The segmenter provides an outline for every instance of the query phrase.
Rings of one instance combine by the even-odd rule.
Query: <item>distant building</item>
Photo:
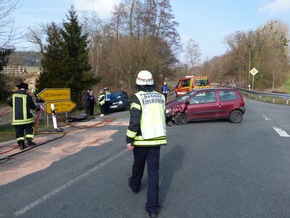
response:
[[[21,75],[27,73],[38,73],[38,75],[40,70],[38,66],[25,66],[25,67],[21,65],[9,65],[5,67],[4,68],[2,72],[1,70],[1,73],[9,75],[15,75],[13,76]]]
[[[24,69],[26,68],[20,65],[10,65],[5,67],[4,67],[2,72],[0,73],[11,75],[19,75],[27,73],[26,69]]]

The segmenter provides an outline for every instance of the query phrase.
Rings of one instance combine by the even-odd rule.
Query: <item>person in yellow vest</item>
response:
[[[15,128],[16,137],[17,143],[18,143],[21,150],[25,149],[26,147],[25,142],[25,138],[28,146],[34,146],[37,144],[33,142],[34,136],[34,118],[30,110],[34,110],[39,111],[39,107],[36,106],[32,98],[27,92],[28,88],[28,84],[24,83],[20,83],[22,84],[17,85],[18,89],[8,100],[8,104],[12,107],[13,112],[12,119],[12,124]]]
[[[105,101],[105,107],[104,105],[105,109],[105,114],[107,114],[105,115],[110,114],[110,106],[111,92],[110,93],[109,88],[105,87],[104,89]]]
[[[98,101],[101,112],[101,115],[99,116],[104,116],[105,112],[105,95],[103,91],[101,89],[98,97]]]
[[[160,149],[161,145],[167,144],[166,133],[165,101],[164,95],[154,90],[156,87],[151,73],[147,70],[143,70],[138,73],[136,81],[136,87],[138,92],[134,94],[131,100],[130,115],[130,121],[127,129],[126,136],[127,149],[133,152],[134,159],[132,169],[132,174],[128,181],[129,186],[134,193],[138,193],[140,191],[140,187],[146,162],[147,162],[148,179],[147,200],[145,208],[150,217],[157,217],[159,209],[159,169]]]

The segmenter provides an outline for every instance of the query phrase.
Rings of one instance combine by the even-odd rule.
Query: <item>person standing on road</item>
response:
[[[106,115],[110,113],[110,106],[111,92],[110,93],[109,88],[105,87],[104,89],[105,99],[105,113]]]
[[[98,97],[98,101],[101,112],[101,115],[99,116],[104,116],[105,112],[105,95],[103,91],[101,89]]]
[[[166,82],[165,81],[161,89],[161,92],[164,96],[167,103],[167,97],[169,89]]]
[[[33,142],[34,136],[34,118],[31,112],[30,113],[30,109],[34,110],[39,111],[39,107],[36,106],[32,98],[27,92],[28,88],[28,84],[24,83],[20,83],[22,84],[17,85],[18,89],[8,100],[8,104],[12,107],[13,112],[12,119],[12,124],[15,128],[16,137],[17,143],[18,143],[21,150],[25,149],[26,147],[25,142],[25,138],[26,136],[27,145],[30,146],[34,146],[37,144]]]
[[[133,152],[134,159],[132,169],[132,174],[128,181],[129,186],[134,193],[138,193],[139,192],[146,162],[147,162],[148,179],[147,200],[145,208],[150,217],[157,217],[159,208],[159,170],[160,146],[167,144],[166,134],[165,111],[165,96],[155,91],[155,85],[151,72],[144,70],[138,73],[136,81],[136,87],[138,92],[134,94],[131,101],[130,118],[130,122],[127,130],[126,137],[127,149]]]
[[[90,114],[90,91],[92,90],[88,89],[87,88],[87,92],[86,90],[84,97],[85,107],[85,113],[88,117]]]
[[[93,91],[90,91],[89,95],[90,94],[89,104],[90,106],[89,114],[90,116],[94,116],[94,108],[96,103],[94,93],[93,95]]]

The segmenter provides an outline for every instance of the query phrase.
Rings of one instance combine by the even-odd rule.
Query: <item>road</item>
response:
[[[234,124],[224,121],[193,122],[183,126],[176,126],[168,127],[168,145],[162,147],[161,154],[160,181],[160,198],[161,208],[159,217],[205,217],[231,218],[238,217],[290,217],[290,185],[290,107],[246,100],[247,111],[242,123]],[[125,134],[128,123],[128,112],[120,112],[123,118],[99,128],[90,128],[70,133],[62,138],[20,155],[0,165],[0,174],[4,179],[5,175],[1,173],[7,169],[11,169],[17,165],[19,171],[30,166],[38,169],[13,181],[8,182],[0,187],[0,217],[40,217],[45,218],[56,217],[136,217],[140,218],[147,217],[144,207],[147,187],[146,181],[147,177],[146,171],[143,181],[140,194],[133,194],[127,186],[127,180],[130,175],[132,162],[132,153],[126,150],[125,141]],[[42,162],[46,158],[47,163]]]

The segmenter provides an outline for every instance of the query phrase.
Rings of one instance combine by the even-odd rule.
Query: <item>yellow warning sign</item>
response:
[[[69,88],[47,88],[43,90],[37,95],[42,99],[42,100],[47,101],[66,100],[70,100],[71,96],[71,92]]]
[[[51,108],[51,104],[54,104],[55,112],[56,113],[62,113],[69,112],[75,108],[76,107],[76,103],[72,102],[74,101],[68,100],[70,101],[66,101],[50,102],[46,102],[46,113],[51,114],[52,114]]]

